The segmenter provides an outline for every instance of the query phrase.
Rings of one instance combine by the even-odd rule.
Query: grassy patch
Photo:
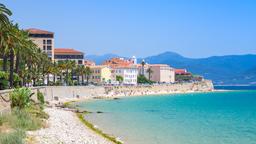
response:
[[[4,120],[3,116],[0,116],[0,126],[2,126],[4,122]]]
[[[0,144],[22,144],[24,143],[23,139],[25,138],[25,132],[21,130],[19,130],[9,133],[4,133],[2,134],[1,132],[0,137]]]
[[[72,101],[64,102],[63,105],[63,107],[68,108],[75,108],[74,103],[77,101],[74,100]]]
[[[26,108],[26,111],[32,115],[33,116],[40,119],[48,119],[49,117],[49,115],[45,112],[42,110],[40,105],[32,105],[28,108]]]
[[[90,123],[90,122],[85,119],[84,120],[83,114],[79,113],[77,113],[77,115],[81,121],[82,122],[88,127],[98,134],[102,136],[107,139],[116,144],[121,144],[123,143],[119,141],[114,137],[109,135],[94,127],[94,125]]]
[[[24,143],[24,139],[26,136],[25,131],[29,131],[36,130],[44,126],[44,120],[42,119],[48,118],[48,115],[38,106],[32,106],[28,108],[26,108],[21,110],[21,109],[14,108],[10,114],[6,114],[0,117],[2,125],[2,127],[6,126],[10,128],[12,130],[8,131],[0,131],[0,144],[22,144]],[[1,129],[1,124],[0,127]]]
[[[17,129],[30,130],[34,130],[39,129],[42,125],[42,120],[34,116],[28,112],[24,110],[21,110],[15,109],[13,110],[11,115],[7,116],[7,121],[9,125],[13,128]]]

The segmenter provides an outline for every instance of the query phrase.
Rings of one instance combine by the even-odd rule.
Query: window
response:
[[[29,37],[40,38],[52,38],[55,36],[52,34],[29,34]]]
[[[46,46],[43,46],[43,50],[46,50]]]
[[[43,40],[43,44],[47,43],[45,42],[47,41]]]
[[[82,64],[83,63],[82,60],[78,60],[78,64]]]
[[[52,40],[47,40],[47,44],[52,44]]]
[[[47,46],[47,50],[52,50],[52,46]]]

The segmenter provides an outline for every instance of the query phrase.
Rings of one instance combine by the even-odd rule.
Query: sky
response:
[[[0,0],[4,4],[13,12],[11,19],[19,24],[22,29],[33,28],[37,28],[54,32],[55,34],[55,48],[72,48],[83,51],[87,55],[95,54],[99,55],[103,54],[112,53],[128,57],[134,56],[143,57],[154,55],[167,51],[175,52],[187,57],[198,58],[219,55],[244,54],[256,54],[256,0]]]

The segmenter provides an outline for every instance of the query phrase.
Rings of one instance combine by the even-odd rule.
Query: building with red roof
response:
[[[175,74],[178,75],[184,75],[188,74],[188,73],[186,69],[175,69]]]
[[[30,29],[26,29],[26,30],[29,34],[30,39],[44,52],[47,53],[48,57],[52,60],[54,60],[54,33],[49,31],[33,28],[28,28]]]
[[[84,53],[80,51],[70,48],[55,48],[54,51],[54,59],[56,62],[59,61],[67,60],[71,60],[75,61],[78,65],[83,65],[84,63]]]
[[[84,65],[87,66],[95,66],[97,64],[93,61],[89,60],[84,60]]]
[[[111,67],[111,68],[122,67],[128,67],[133,65],[134,64],[133,61],[124,59],[125,58],[112,58],[112,59],[104,61],[102,64],[103,65],[107,65]]]

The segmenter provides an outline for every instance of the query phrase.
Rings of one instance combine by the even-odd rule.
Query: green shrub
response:
[[[21,130],[17,130],[17,131],[9,133],[5,133],[0,135],[0,144],[23,144],[24,142],[23,143],[23,138],[25,138],[25,132]]]
[[[27,88],[17,88],[19,89],[15,89],[11,94],[10,92],[11,106],[12,108],[17,107],[21,109],[25,108],[26,107],[30,106],[31,101],[31,97],[30,99],[32,92],[31,94],[31,90]]]
[[[9,85],[9,73],[2,71],[0,71],[0,90],[6,89],[10,88],[8,87]],[[14,81],[13,82],[15,83],[13,83],[15,87],[18,87],[19,86],[20,78],[18,75],[19,74],[14,73],[13,77],[14,75]]]
[[[14,73],[14,87],[18,88],[19,86],[19,84],[21,80],[18,74]]]
[[[143,75],[138,75],[137,80],[138,83],[143,84],[151,84],[154,82],[148,79]]]
[[[79,85],[78,81],[74,81],[73,85],[77,86],[78,85]]]
[[[59,80],[58,79],[55,83],[56,87],[57,86],[63,85],[61,81]]]
[[[0,72],[0,90],[7,89],[8,87],[8,73],[1,71]]]
[[[37,93],[37,100],[41,103],[39,104],[44,105],[45,102],[43,93],[39,91]]]

